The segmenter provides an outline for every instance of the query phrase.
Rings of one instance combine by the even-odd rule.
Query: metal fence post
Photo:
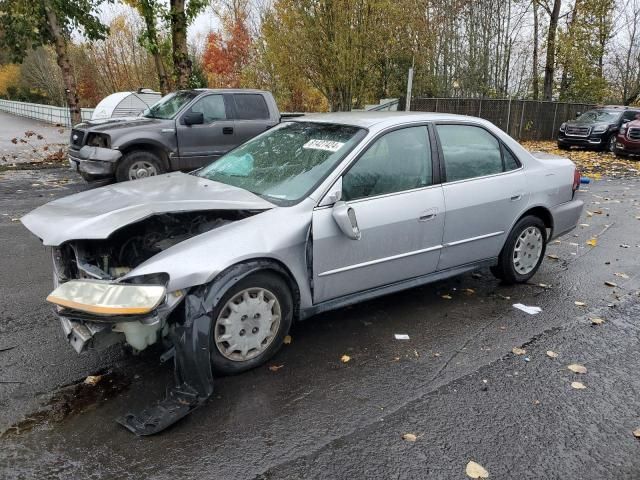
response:
[[[481,117],[482,107],[482,96],[479,100],[479,106],[478,113],[478,117]]]
[[[557,116],[558,106],[558,102],[555,103],[554,116],[552,126],[551,137],[553,137],[556,130],[555,125],[556,127]]]
[[[507,120],[506,125],[506,132],[509,136],[510,126],[510,121],[511,109],[512,97],[509,97],[508,102]]]
[[[521,112],[520,123],[519,127],[518,140],[521,140],[522,138],[522,127],[524,119],[524,114],[526,103],[527,102],[523,100],[521,101],[522,107]]]

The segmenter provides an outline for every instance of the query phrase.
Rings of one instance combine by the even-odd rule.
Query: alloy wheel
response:
[[[157,175],[158,173],[156,167],[151,163],[147,161],[135,161],[131,166],[129,170],[129,179],[132,180],[144,178]]]

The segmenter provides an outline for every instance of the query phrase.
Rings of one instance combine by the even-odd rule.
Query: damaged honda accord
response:
[[[235,374],[262,364],[279,350],[292,323],[325,311],[488,266],[505,283],[525,282],[537,272],[549,240],[575,228],[584,203],[576,197],[580,176],[571,160],[544,154],[530,154],[500,129],[481,119],[451,115],[401,112],[318,114],[287,121],[253,139],[200,170],[189,173],[178,172],[99,188],[53,201],[22,217],[22,223],[53,250],[54,289],[47,299],[55,308],[69,342],[77,352],[123,342],[138,352],[157,342],[166,347],[163,358],[174,358],[176,382],[163,401],[136,414],[128,414],[117,421],[138,435],[156,434],[202,404],[212,395],[214,374]]]

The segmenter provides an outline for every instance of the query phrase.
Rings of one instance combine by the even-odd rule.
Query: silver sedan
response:
[[[584,204],[576,197],[580,176],[571,160],[542,154],[533,156],[493,124],[477,118],[441,114],[405,113],[337,113],[301,117],[281,124],[244,144],[213,163],[191,174],[175,173],[105,187],[53,201],[22,217],[23,224],[53,249],[56,288],[47,299],[56,305],[66,336],[77,351],[123,341],[138,351],[164,338],[172,342],[180,379],[193,387],[200,399],[210,394],[212,373],[233,374],[261,365],[279,349],[293,321],[308,318],[320,312],[446,278],[486,266],[506,284],[529,281],[542,262],[547,242],[575,227]]]

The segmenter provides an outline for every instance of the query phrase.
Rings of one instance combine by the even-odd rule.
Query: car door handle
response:
[[[233,134],[234,129],[232,128],[234,127],[223,127],[222,132],[224,134]]]
[[[517,194],[510,197],[511,202],[512,201],[517,201],[521,199],[522,198],[522,194]]]
[[[437,215],[437,209],[431,209],[422,213],[419,218],[419,221],[427,221],[432,219],[436,217]]]

